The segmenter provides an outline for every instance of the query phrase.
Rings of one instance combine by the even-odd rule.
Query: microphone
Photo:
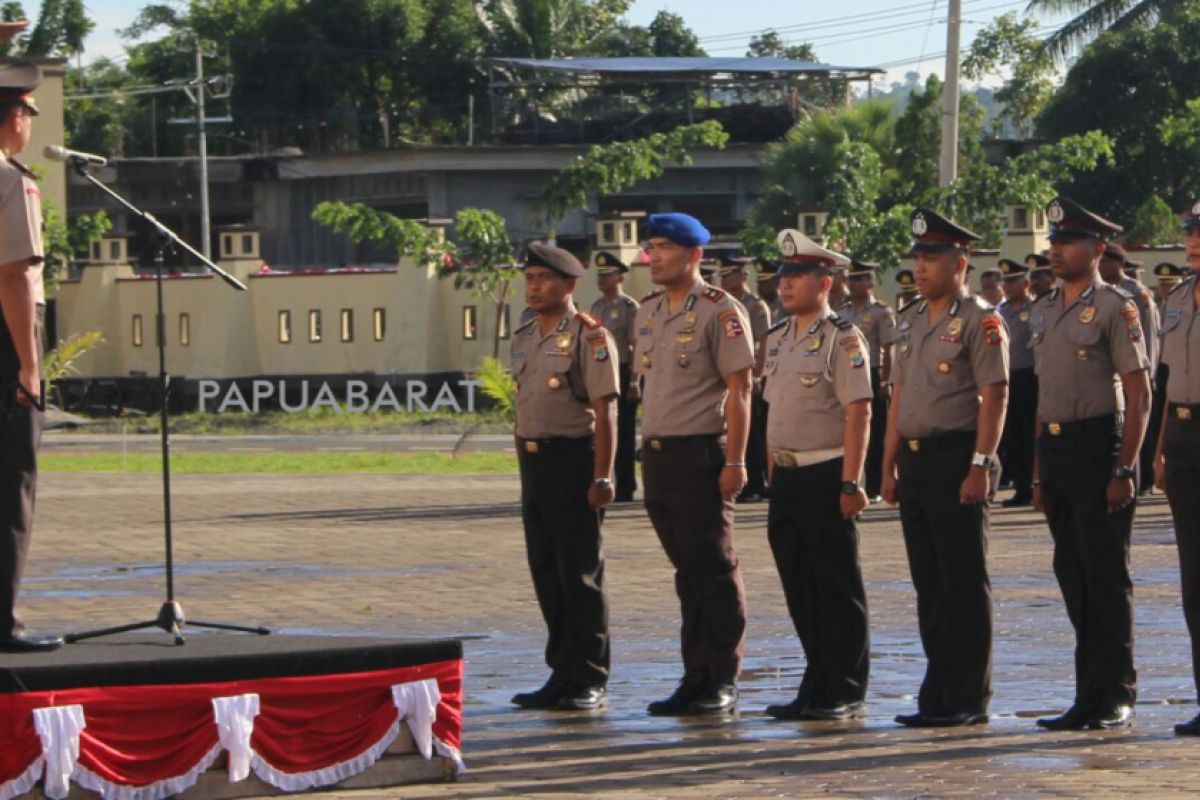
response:
[[[43,156],[50,161],[61,162],[69,161],[97,166],[104,166],[108,163],[105,157],[89,153],[71,150],[57,145],[46,145],[43,151]]]

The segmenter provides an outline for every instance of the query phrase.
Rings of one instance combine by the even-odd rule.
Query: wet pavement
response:
[[[458,784],[333,793],[343,798],[564,796],[772,798],[780,797],[1107,796],[1134,791],[1154,797],[1185,796],[1200,790],[1200,740],[1176,739],[1170,726],[1193,715],[1196,697],[1178,591],[1177,554],[1164,499],[1150,497],[1139,509],[1133,556],[1140,688],[1137,723],[1131,732],[1050,734],[1034,727],[1033,717],[1060,709],[1072,696],[1071,631],[1051,572],[1049,533],[1033,511],[994,509],[990,556],[995,602],[995,693],[992,725],[960,731],[910,731],[893,725],[893,715],[911,710],[924,665],[917,636],[915,605],[895,510],[874,507],[861,524],[863,563],[871,612],[872,666],[868,720],[851,724],[774,722],[760,712],[766,704],[791,698],[805,664],[784,606],[765,533],[766,504],[740,507],[738,545],[749,596],[750,619],[740,715],[723,721],[647,718],[644,704],[671,692],[678,677],[678,616],[671,572],[639,505],[612,508],[605,526],[614,656],[610,709],[599,715],[515,711],[507,702],[512,693],[541,685],[543,633],[524,559],[515,476],[182,476],[174,477],[176,594],[193,618],[270,626],[282,633],[367,634],[466,638],[467,667],[464,754],[470,771]],[[24,615],[33,629],[80,629],[152,618],[164,596],[160,483],[154,475],[50,474],[40,483],[38,528],[25,587]]]

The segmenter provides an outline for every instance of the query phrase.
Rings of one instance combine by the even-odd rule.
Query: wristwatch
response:
[[[1121,465],[1116,465],[1112,471],[1112,477],[1115,479],[1131,479],[1136,476],[1136,472],[1135,468]]]
[[[612,487],[612,480],[606,477],[604,478],[598,478],[593,480],[592,485],[597,488],[604,489],[608,489]]]
[[[971,466],[980,467],[986,469],[991,467],[994,463],[994,458],[979,452],[974,452],[971,459]]]
[[[860,488],[858,480],[852,480],[850,481],[842,481],[841,486],[841,493],[847,495],[856,495]]]

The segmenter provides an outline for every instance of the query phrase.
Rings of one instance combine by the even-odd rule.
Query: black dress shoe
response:
[[[1065,730],[1082,730],[1087,728],[1089,720],[1092,715],[1091,709],[1076,703],[1060,716],[1038,719],[1036,724],[1045,729],[1058,731]]]
[[[736,709],[738,698],[738,692],[735,684],[731,682],[709,682],[699,696],[692,700],[688,707],[688,712],[692,714],[721,714],[730,712]]]
[[[898,724],[916,728],[940,728],[969,726],[986,724],[990,721],[987,713],[969,712],[959,712],[954,714],[936,715],[919,712],[915,714],[897,716],[895,720]]]
[[[588,711],[599,710],[607,705],[607,692],[605,686],[580,686],[564,689],[557,705],[558,710]]]
[[[798,697],[789,703],[768,705],[764,711],[765,714],[778,720],[799,720],[804,718],[802,714],[811,701],[805,697]]]
[[[63,646],[64,640],[59,636],[34,636],[23,634],[16,634],[0,639],[0,652],[9,653],[28,653],[53,651]]]
[[[551,677],[544,686],[535,691],[515,694],[510,701],[515,705],[525,709],[556,709],[566,690],[562,683],[555,677]]]
[[[929,721],[935,718],[933,715],[920,712],[909,714],[902,714],[894,717],[894,721],[899,724],[908,727],[929,727]]]
[[[1134,711],[1132,705],[1124,704],[1116,704],[1102,707],[1092,714],[1087,723],[1088,728],[1094,730],[1111,730],[1131,727],[1134,716]]]
[[[809,705],[803,709],[797,719],[811,721],[838,721],[860,719],[867,717],[865,702],[860,701],[831,705]]]
[[[673,694],[666,699],[650,703],[647,709],[648,713],[655,716],[674,716],[686,714],[692,701],[698,697],[704,691],[707,681],[703,672],[690,672],[683,677]]]
[[[1174,725],[1174,730],[1177,735],[1184,736],[1200,736],[1200,714],[1198,714],[1187,722]]]

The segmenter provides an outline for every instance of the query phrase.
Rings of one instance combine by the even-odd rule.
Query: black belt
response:
[[[1168,413],[1177,419],[1183,421],[1200,421],[1200,404],[1188,404],[1168,402]]]
[[[519,451],[529,454],[536,454],[574,449],[593,445],[593,435],[583,437],[540,437],[536,438],[518,437]]]
[[[1102,433],[1112,433],[1123,421],[1123,414],[1112,414],[1065,422],[1047,422],[1042,424],[1041,431],[1041,437],[1064,438],[1084,437]]]
[[[709,442],[719,440],[722,434],[707,434],[672,436],[644,437],[643,446],[657,452],[666,451],[682,448],[701,442]]]
[[[902,446],[912,453],[918,453],[933,452],[961,447],[965,444],[973,445],[977,437],[976,431],[956,431],[929,437],[911,438],[906,437],[902,438]]]

